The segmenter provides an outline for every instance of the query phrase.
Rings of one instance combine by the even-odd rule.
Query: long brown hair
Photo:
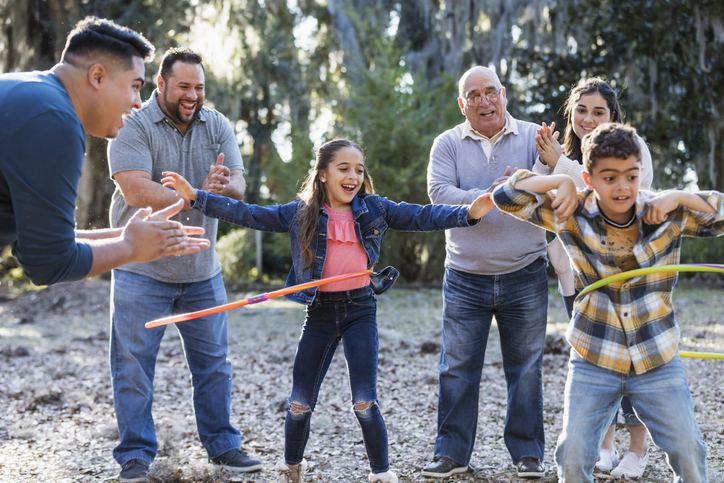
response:
[[[573,115],[573,111],[582,96],[589,95],[597,92],[604,98],[612,115],[610,122],[623,123],[624,117],[624,113],[619,103],[617,93],[609,84],[599,77],[594,77],[584,81],[572,89],[565,105],[565,111],[564,115],[567,121],[567,124],[564,136],[564,151],[566,156],[571,159],[582,163],[582,157],[581,140],[574,132],[572,123]]]
[[[311,247],[318,228],[319,211],[327,201],[326,190],[320,179],[320,172],[326,171],[330,163],[335,159],[338,152],[345,148],[351,147],[356,149],[364,156],[361,147],[352,141],[345,139],[335,139],[324,144],[317,150],[315,158],[315,165],[305,180],[300,191],[297,196],[302,202],[297,212],[297,217],[300,229],[299,236],[299,243],[302,254],[306,260],[305,270],[311,268],[315,260]],[[357,194],[367,193],[375,194],[372,180],[366,168],[364,172],[364,181]]]

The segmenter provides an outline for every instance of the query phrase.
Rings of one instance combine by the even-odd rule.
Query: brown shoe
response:
[[[307,462],[304,458],[301,463],[293,467],[288,466],[283,458],[277,462],[275,469],[278,478],[275,482],[280,483],[304,483],[304,477],[307,467]]]

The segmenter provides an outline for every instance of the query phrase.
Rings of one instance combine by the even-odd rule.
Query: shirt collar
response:
[[[358,193],[352,200],[352,212],[355,220],[360,216],[368,212],[369,210],[366,204],[363,199],[368,194],[362,194]],[[319,209],[319,212],[328,215],[322,204]]]
[[[510,114],[506,112],[506,120],[502,129],[490,138],[483,135],[474,130],[470,124],[469,120],[466,119],[462,130],[461,139],[469,138],[477,141],[484,140],[494,141],[507,134],[511,134],[518,135],[518,126],[516,121]]]
[[[150,99],[144,104],[150,112],[152,122],[157,123],[163,121],[163,119],[167,117],[160,107],[158,100],[158,96],[159,94],[158,89],[154,89]],[[206,122],[206,116],[205,109],[202,108],[198,113],[195,119],[192,123],[193,124],[197,121]]]
[[[593,218],[598,217],[603,218],[597,203],[594,191],[586,189],[586,195],[583,202],[583,208],[581,213],[588,218]],[[647,197],[642,190],[639,190],[635,204],[635,214],[636,218],[641,218],[646,211],[647,208],[646,203]]]

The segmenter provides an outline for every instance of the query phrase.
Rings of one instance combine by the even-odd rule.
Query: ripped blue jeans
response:
[[[338,344],[342,343],[347,364],[353,411],[359,422],[372,472],[377,473],[389,471],[387,430],[377,400],[376,386],[378,351],[378,336],[376,318],[376,300],[369,287],[339,292],[318,292],[312,305],[308,307],[294,362],[292,391],[285,423],[285,460],[288,465],[299,464],[302,460],[310,432],[311,415],[315,408],[321,384],[326,374]]]

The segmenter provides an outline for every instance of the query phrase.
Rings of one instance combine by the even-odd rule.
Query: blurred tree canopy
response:
[[[434,137],[464,120],[456,103],[456,81],[473,64],[495,68],[506,88],[511,114],[530,122],[554,121],[563,128],[562,107],[570,89],[585,77],[603,76],[619,91],[627,118],[648,142],[655,162],[655,188],[683,188],[695,183],[702,189],[724,189],[724,2],[717,0],[472,0],[464,2],[415,0],[0,0],[0,61],[3,71],[45,69],[58,60],[66,34],[79,19],[90,14],[109,18],[144,33],[157,47],[157,61],[147,69],[147,98],[154,85],[158,59],[169,46],[188,45],[206,58],[207,102],[228,116],[237,133],[249,187],[246,200],[261,204],[291,202],[312,163],[314,147],[331,138],[345,136],[361,143],[378,193],[396,201],[428,203],[425,178],[429,152]],[[389,234],[379,263],[396,265],[407,281],[425,282],[440,279],[445,254],[443,233],[413,234]],[[108,178],[104,140],[89,140],[78,218],[79,226],[105,226],[112,183]],[[264,235],[265,269],[283,277],[288,255],[285,235]],[[722,258],[716,244],[706,249],[706,256]],[[248,261],[251,251],[245,242],[245,255],[235,259]]]

